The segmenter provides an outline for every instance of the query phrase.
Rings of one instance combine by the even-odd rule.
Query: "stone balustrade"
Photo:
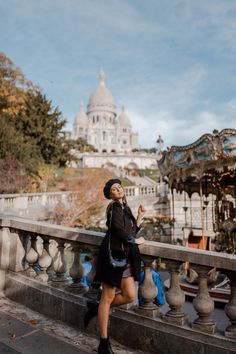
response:
[[[133,186],[125,187],[125,193],[127,197],[144,196],[155,196],[162,191],[161,187],[159,185],[155,185],[151,186]]]
[[[78,199],[79,193],[75,191],[64,191],[66,192],[34,193],[12,194],[0,194],[0,212],[2,213],[6,212],[10,210],[21,210],[23,216],[25,211],[26,211],[33,206],[42,206],[53,207],[59,202],[65,203],[66,202],[72,202]],[[155,196],[160,193],[164,193],[166,191],[166,187],[163,183],[152,186],[135,186],[125,187],[125,192],[127,197],[144,196]]]
[[[144,319],[143,326],[149,318],[153,322],[150,328],[157,324],[164,327],[163,331],[172,331],[175,325],[177,334],[181,332],[180,338],[190,336],[197,342],[205,341],[205,345],[209,345],[209,341],[213,341],[215,346],[209,353],[214,352],[214,348],[218,348],[217,353],[224,353],[219,350],[222,345],[231,349],[227,353],[233,353],[232,348],[236,348],[236,255],[219,253],[154,242],[146,241],[140,248],[145,267],[145,275],[143,284],[140,290],[141,295],[144,300],[144,305],[134,307],[134,315]],[[4,279],[8,277],[9,272],[15,275],[23,275],[29,279],[33,279],[35,288],[35,281],[71,294],[71,296],[96,297],[100,291],[99,284],[93,283],[90,290],[82,283],[83,269],[81,261],[81,253],[90,252],[96,259],[101,241],[104,235],[103,233],[63,227],[40,222],[30,221],[15,217],[5,217],[1,215],[0,220],[0,290],[4,291],[7,296],[11,297],[10,285]],[[217,330],[217,325],[211,316],[214,309],[214,302],[209,294],[207,284],[208,273],[212,268],[216,268],[226,274],[230,280],[231,296],[225,307],[225,312],[231,323],[222,333]],[[188,314],[183,312],[183,306],[185,302],[185,296],[180,286],[179,281],[180,266],[187,261],[199,276],[198,293],[193,302],[193,306],[196,312],[196,319],[191,323],[188,319]],[[170,308],[166,313],[161,315],[157,306],[152,303],[157,293],[151,275],[151,263],[155,258],[162,262],[165,266],[170,275],[170,287],[166,294],[166,300]],[[74,254],[73,263],[68,267],[65,251],[69,246]],[[93,267],[90,273],[90,280],[93,280],[95,271]],[[129,310],[126,316],[131,316]],[[169,325],[173,327],[165,327]]]
[[[10,209],[26,209],[34,205],[48,206],[57,204],[59,201],[64,202],[67,200],[76,200],[78,197],[78,192],[74,191],[74,192],[67,191],[69,192],[62,192],[40,193],[34,193],[12,194],[0,194],[0,212],[6,211]]]
[[[71,203],[78,199],[79,193],[75,191],[71,192],[62,192],[40,193],[34,193],[12,194],[0,194],[0,213],[30,217],[33,219],[48,219],[50,212],[52,212],[58,203],[62,203],[66,205]]]

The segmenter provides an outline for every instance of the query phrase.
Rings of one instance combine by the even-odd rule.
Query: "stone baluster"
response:
[[[98,282],[94,281],[94,280],[96,273],[96,268],[98,255],[99,251],[99,247],[92,247],[91,245],[90,251],[92,255],[93,258],[92,263],[92,267],[88,275],[88,280],[91,285],[87,293],[86,294],[87,297],[92,299],[99,300],[101,295],[101,286],[100,282]]]
[[[55,273],[55,274],[52,279],[52,285],[61,286],[68,282],[68,278],[66,276],[67,266],[67,262],[66,262],[64,253],[65,249],[65,241],[63,240],[58,240],[57,242],[58,244],[57,249],[58,247],[58,252],[55,261],[53,262],[53,266]]]
[[[57,258],[58,250],[57,244],[55,240],[50,240],[49,242],[45,244],[45,248],[48,253],[51,257],[51,265],[48,267],[46,272],[47,272],[50,281],[53,277],[55,272],[54,271],[54,267],[53,262],[54,264],[53,260]]]
[[[82,249],[80,245],[74,245],[72,249],[72,250],[74,254],[74,258],[72,266],[69,271],[69,273],[73,281],[73,283],[67,288],[69,291],[73,290],[73,293],[82,294],[84,294],[88,289],[86,285],[82,283],[82,279],[84,272],[84,271],[81,259],[81,253]]]
[[[230,279],[230,283],[231,293],[229,302],[226,304],[225,309],[226,314],[229,318],[232,324],[226,328],[225,332],[225,336],[231,338],[236,339],[236,272],[232,271],[224,271],[224,272],[228,277]]]
[[[167,312],[163,318],[167,322],[181,326],[185,325],[187,321],[187,317],[185,313],[182,312],[182,307],[185,301],[185,295],[181,289],[179,282],[180,265],[183,263],[179,261],[169,260],[163,260],[170,274],[170,285],[169,289],[166,294],[166,300],[171,310]]]
[[[26,251],[26,260],[29,266],[26,271],[26,274],[30,277],[36,277],[37,274],[34,268],[33,267],[36,263],[39,257],[39,253],[38,255],[36,244],[37,240],[37,236],[35,235],[31,235],[30,242],[31,240],[29,248]]]
[[[24,270],[26,270],[28,266],[28,263],[26,259],[26,256],[30,248],[31,243],[30,239],[30,235],[24,231],[22,230],[18,230],[18,234],[24,250],[24,254],[21,262]]]
[[[143,282],[139,288],[139,293],[144,302],[144,303],[140,305],[138,309],[136,310],[137,312],[146,316],[154,318],[155,317],[159,314],[159,310],[158,306],[154,304],[154,300],[157,295],[158,291],[158,290],[152,279],[152,265],[153,259],[148,257],[145,257],[144,262],[144,278]]]
[[[212,268],[195,264],[191,264],[192,268],[197,272],[198,276],[198,292],[196,297],[193,301],[193,305],[199,317],[192,322],[192,328],[193,328],[199,331],[214,334],[215,330],[215,323],[210,317],[210,316],[214,309],[214,302],[209,294],[207,283],[208,277],[209,272]]]
[[[49,280],[49,276],[47,272],[47,270],[50,266],[52,262],[52,258],[49,253],[49,239],[46,237],[44,237],[43,240],[43,248],[42,253],[38,260],[38,263],[41,268],[41,272],[39,273],[37,278],[40,280],[44,281],[42,282],[46,282]]]

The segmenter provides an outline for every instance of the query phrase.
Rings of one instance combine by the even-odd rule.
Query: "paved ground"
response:
[[[11,301],[6,298],[0,298],[0,354],[84,354],[95,353],[98,346],[98,339],[87,335],[59,321],[52,320],[36,312],[30,310],[23,306]],[[112,340],[112,347],[115,353],[116,354],[144,354],[143,352],[134,350],[122,346],[118,343]]]

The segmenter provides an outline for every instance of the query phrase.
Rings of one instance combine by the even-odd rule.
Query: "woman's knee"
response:
[[[121,288],[123,296],[124,296],[127,303],[131,303],[131,302],[135,301],[136,297],[136,289],[135,285],[134,280],[131,276],[130,278],[126,278],[122,279]]]
[[[114,299],[115,295],[115,288],[114,290],[110,288],[106,289],[103,289],[102,294],[102,296],[100,302],[106,303],[107,304],[111,304]]]
[[[111,305],[112,301],[113,303],[114,297],[113,295],[113,297],[109,296],[110,297],[105,296],[107,297],[102,297],[100,301],[100,303],[106,304],[107,305]]]
[[[127,303],[133,303],[131,302],[135,301],[136,297],[136,293],[134,292],[129,292],[125,294],[125,296]]]

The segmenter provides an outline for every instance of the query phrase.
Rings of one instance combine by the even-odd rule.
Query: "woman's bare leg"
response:
[[[132,276],[127,278],[122,278],[121,283],[121,294],[115,294],[116,288],[109,285],[105,283],[102,284],[102,293],[101,298],[99,303],[98,314],[98,319],[100,335],[101,338],[108,338],[108,327],[109,315],[110,307],[113,307],[129,303],[134,301],[136,297],[136,289],[134,279]]]
[[[100,337],[103,338],[108,338],[108,329],[109,313],[111,304],[115,297],[115,292],[116,288],[109,285],[103,282],[102,287],[102,293],[101,298],[99,303],[98,314],[98,318]]]
[[[122,278],[121,283],[121,293],[115,295],[115,297],[112,302],[111,305],[111,307],[113,307],[121,305],[130,303],[134,301],[136,297],[136,288],[135,284],[134,279],[133,277],[129,277],[125,278]]]

